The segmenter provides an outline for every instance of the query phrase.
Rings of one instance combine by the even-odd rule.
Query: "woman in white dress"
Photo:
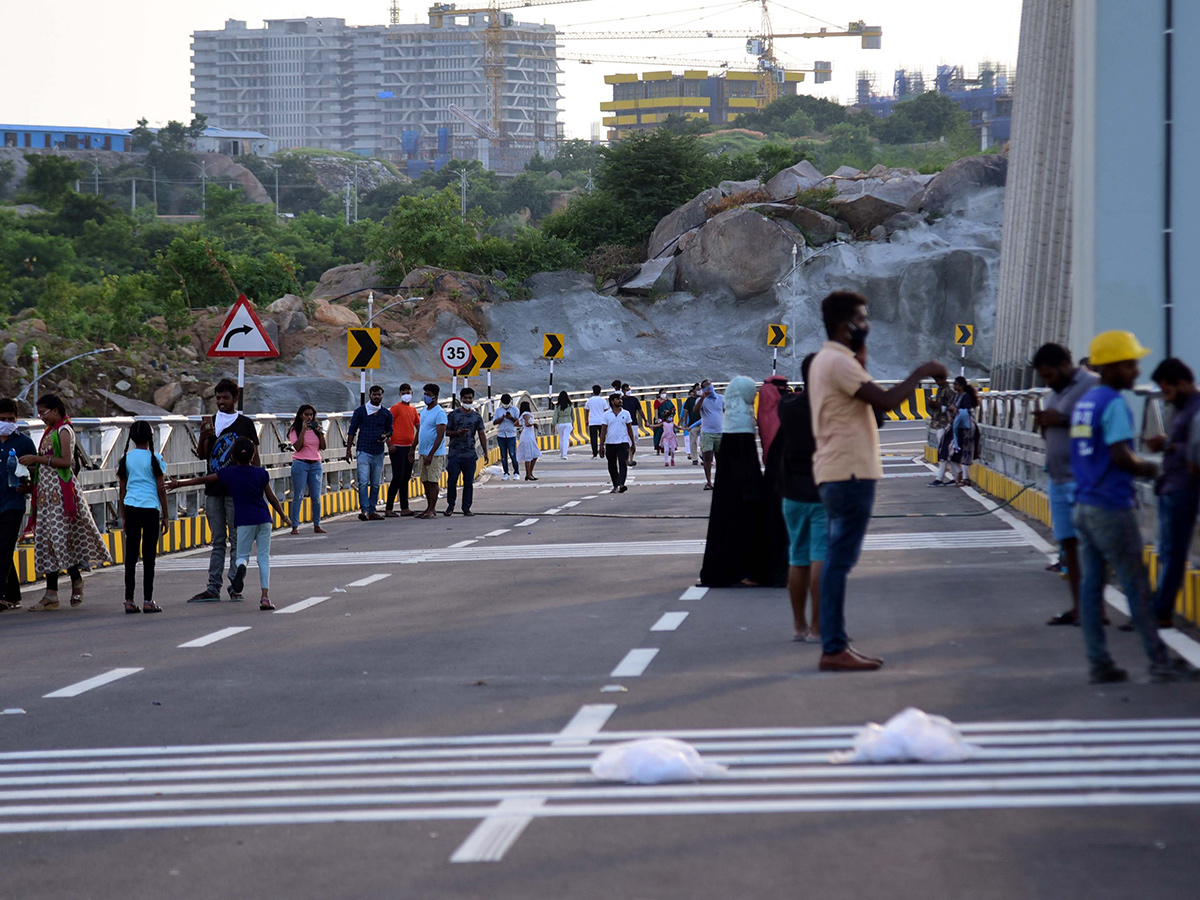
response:
[[[533,475],[534,466],[541,453],[537,445],[536,426],[529,401],[523,401],[519,407],[520,414],[518,418],[518,424],[521,428],[516,455],[518,462],[525,463],[525,481],[535,481],[540,480]]]

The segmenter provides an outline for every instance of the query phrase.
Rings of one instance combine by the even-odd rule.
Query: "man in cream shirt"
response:
[[[866,299],[852,292],[833,292],[822,301],[823,320],[829,338],[812,363],[809,380],[811,395],[810,403],[817,449],[813,458],[814,475],[828,519],[828,548],[821,579],[820,623],[823,651],[819,666],[822,671],[869,671],[882,667],[883,660],[862,654],[850,647],[845,628],[844,608],[847,577],[858,559],[872,513],[876,483],[883,475],[875,410],[895,410],[924,378],[946,377],[946,367],[934,361],[924,363],[899,384],[887,391],[874,382],[864,367],[869,326]]]

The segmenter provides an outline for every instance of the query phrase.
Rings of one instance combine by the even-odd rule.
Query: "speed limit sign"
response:
[[[444,365],[453,370],[458,370],[468,363],[472,358],[473,349],[471,344],[464,339],[457,337],[453,337],[446,340],[441,346],[440,357]]]

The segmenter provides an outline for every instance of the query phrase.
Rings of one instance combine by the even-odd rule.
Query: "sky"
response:
[[[353,26],[387,22],[389,0],[194,0],[188,4],[153,0],[62,0],[34,3],[0,0],[0,85],[0,123],[50,125],[132,127],[144,115],[152,125],[190,118],[190,34],[197,30],[221,29],[226,18],[244,19],[250,27],[261,27],[262,19],[313,16],[341,17]],[[776,55],[788,67],[805,68],[817,59],[833,61],[833,80],[827,85],[800,84],[800,91],[846,102],[853,98],[856,70],[877,72],[880,92],[889,93],[896,68],[922,69],[930,82],[938,64],[962,65],[971,76],[982,59],[1016,67],[1021,0],[785,0],[769,4],[775,33],[840,28],[860,19],[883,28],[883,49],[863,51],[855,38],[777,40]],[[515,10],[516,20],[592,30],[720,29],[759,30],[759,0],[559,0],[552,5]],[[600,116],[599,103],[612,97],[604,74],[670,69],[669,63],[653,61],[563,63],[561,111],[568,137],[587,138]],[[647,55],[751,64],[741,40],[662,39],[565,41],[565,53],[643,57]],[[401,5],[401,22],[425,21],[429,2],[404,1]],[[458,7],[476,5],[470,0],[459,0]]]

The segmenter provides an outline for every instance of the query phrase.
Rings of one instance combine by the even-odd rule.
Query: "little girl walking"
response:
[[[118,465],[119,495],[119,510],[125,537],[125,613],[160,613],[163,609],[153,601],[155,564],[160,534],[166,534],[168,524],[166,492],[164,480],[165,462],[153,449],[153,429],[149,422],[138,420],[130,427],[129,438],[135,449],[130,450],[128,446]],[[140,610],[135,602],[136,568],[140,553],[143,563],[143,604]]]
[[[285,525],[291,524],[288,516],[271,487],[269,475],[265,468],[251,465],[255,449],[254,444],[247,438],[237,438],[230,451],[235,465],[228,466],[211,475],[171,483],[170,489],[202,484],[221,483],[228,491],[233,500],[237,531],[235,575],[231,579],[231,587],[234,594],[240,595],[243,589],[251,545],[256,544],[261,591],[260,610],[267,611],[276,609],[269,599],[269,572],[270,540],[272,528],[271,508],[277,513]]]
[[[675,429],[674,414],[669,417],[663,417],[660,421],[662,431],[660,443],[660,448],[665,457],[664,467],[675,467],[675,454],[678,447],[678,441]]]

